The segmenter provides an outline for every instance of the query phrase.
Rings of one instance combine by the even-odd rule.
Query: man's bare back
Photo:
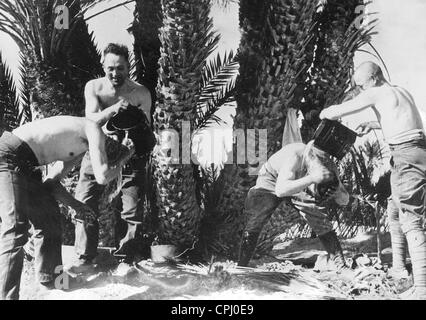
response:
[[[84,118],[69,116],[57,116],[55,117],[47,118],[28,123],[14,130],[12,133],[24,141],[30,146],[37,158],[41,166],[56,161],[69,161],[84,154],[88,150],[87,127],[91,125],[90,121]]]
[[[33,151],[38,160],[39,165],[44,165],[54,162],[63,162],[58,174],[63,175],[73,167],[77,162],[81,160],[87,150],[89,152],[92,162],[94,174],[98,183],[105,184],[112,179],[116,177],[121,170],[121,166],[134,154],[134,148],[130,144],[126,150],[121,156],[117,163],[112,164],[108,162],[105,143],[106,137],[99,126],[91,120],[82,117],[64,116],[54,116],[56,117],[47,118],[28,123],[14,130],[12,133],[28,144]]]
[[[297,173],[302,170],[302,164],[303,154],[306,148],[306,145],[302,143],[294,143],[286,145],[268,159],[268,161],[272,168],[278,173],[284,166],[286,170]]]

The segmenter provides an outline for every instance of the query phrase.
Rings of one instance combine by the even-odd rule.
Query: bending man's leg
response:
[[[32,205],[29,214],[29,218],[34,228],[32,238],[34,245],[34,264],[37,281],[46,285],[53,285],[54,279],[61,272],[62,266],[62,257],[61,253],[62,237],[62,233],[60,219],[60,209],[55,199],[49,194],[41,190],[39,185],[39,190],[30,190],[31,199],[30,202]]]
[[[247,221],[240,249],[238,265],[241,266],[247,266],[254,253],[257,244],[258,238],[264,226],[268,221],[276,208],[278,207],[282,200],[276,196],[276,195],[269,191],[261,189],[252,189],[249,190],[245,203],[245,214]]]
[[[23,269],[23,252],[22,248],[25,244],[27,240],[27,231],[29,227],[27,213],[28,202],[27,204],[28,197],[26,191],[26,185],[25,181],[13,172],[5,171],[0,172],[0,269],[0,300],[10,300],[19,299],[19,292],[22,269]]]
[[[326,207],[317,206],[316,204],[299,201],[293,198],[292,202],[296,209],[298,209],[302,217],[306,220],[308,224],[317,235],[323,246],[329,255],[329,259],[333,261],[338,271],[339,270],[347,268],[340,242],[326,213]]]

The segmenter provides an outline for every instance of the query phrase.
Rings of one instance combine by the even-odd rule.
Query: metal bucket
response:
[[[323,119],[317,129],[314,135],[314,145],[320,149],[341,160],[344,156],[349,150],[355,142],[357,135],[355,132],[343,125],[337,121],[333,121],[328,119]]]
[[[160,263],[167,262],[167,260],[172,259],[176,256],[177,247],[173,245],[152,245],[151,248],[151,260],[156,263]]]

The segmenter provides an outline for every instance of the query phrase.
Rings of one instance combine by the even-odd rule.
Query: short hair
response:
[[[314,141],[312,139],[307,145],[303,156],[307,171],[315,170],[319,167],[324,167],[331,172],[334,178],[333,180],[337,179],[339,174],[337,166],[330,155],[326,152],[318,148],[314,145]]]
[[[129,61],[129,50],[127,46],[115,43],[109,43],[106,47],[103,52],[104,57],[108,54],[113,54],[124,57],[127,60],[125,61]]]
[[[307,143],[304,155],[305,160],[308,162],[314,160],[318,160],[323,164],[326,166],[334,167],[335,165],[334,161],[332,159],[330,154],[325,151],[322,150],[314,145],[314,140],[311,140],[311,141]]]
[[[370,79],[370,78],[382,81],[386,80],[384,76],[383,72],[380,66],[377,64],[371,61],[366,61],[359,65],[355,72],[355,75],[358,76],[362,77],[362,79]]]

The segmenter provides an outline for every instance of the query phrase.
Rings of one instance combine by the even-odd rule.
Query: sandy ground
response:
[[[70,278],[68,290],[40,290],[34,281],[33,263],[26,261],[21,286],[21,299],[28,300],[169,300],[177,299],[222,300],[269,300],[346,299],[376,300],[399,299],[398,294],[408,289],[412,284],[412,279],[395,281],[387,273],[387,269],[391,262],[391,255],[389,234],[381,235],[381,260],[378,260],[376,235],[373,233],[359,234],[356,238],[341,241],[345,256],[354,269],[350,271],[339,274],[332,270],[317,272],[315,268],[326,268],[327,264],[318,239],[301,239],[277,243],[270,256],[252,261],[250,268],[237,268],[234,262],[216,262],[212,265],[182,265],[154,263],[150,260],[144,260],[135,266],[125,275],[115,275],[116,262],[107,248],[100,248],[97,260],[98,270],[89,276]],[[63,263],[68,264],[74,255],[72,247],[63,246]],[[63,280],[58,284],[66,284]]]

